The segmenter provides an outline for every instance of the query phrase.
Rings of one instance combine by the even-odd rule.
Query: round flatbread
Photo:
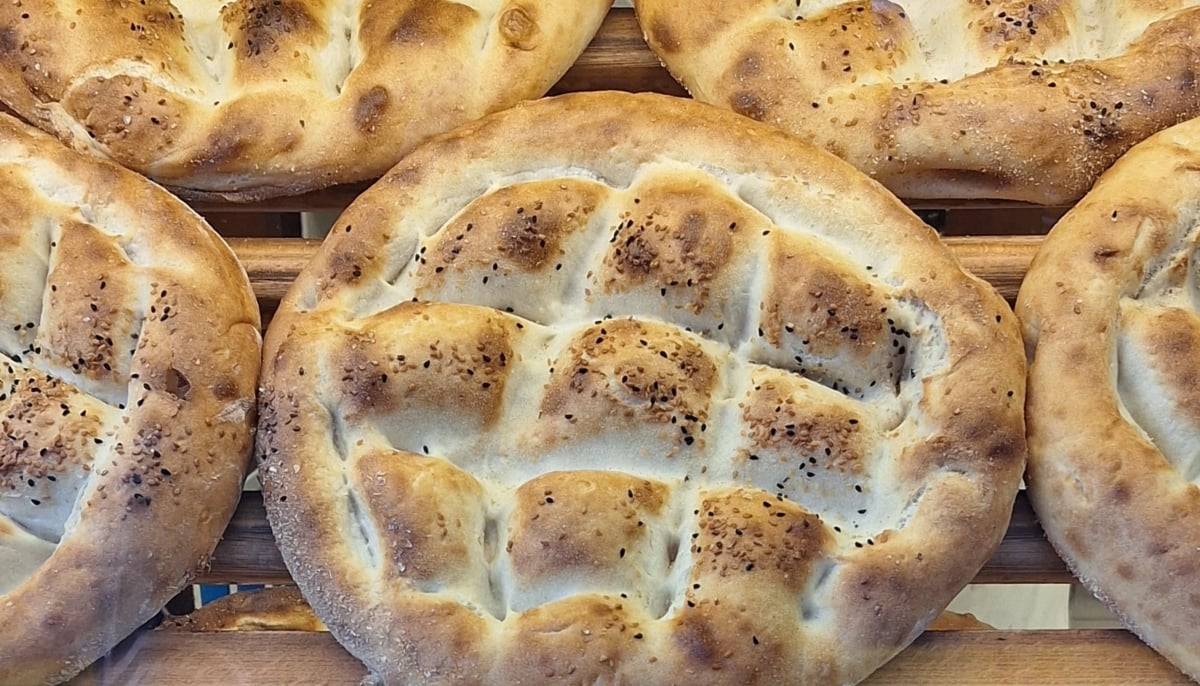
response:
[[[860,680],[908,644],[976,574],[1004,533],[1024,463],[1024,360],[1015,318],[991,287],[965,274],[934,232],[885,190],[841,161],[767,126],[686,99],[602,92],[532,102],[461,129],[410,155],[347,209],[283,301],[267,333],[258,449],[268,515],[293,578],[336,637],[386,682],[527,683],[556,678],[585,683],[846,683]]]
[[[1027,418],[1030,444],[1029,495],[1049,539],[1083,583],[1120,616],[1124,624],[1195,680],[1200,678],[1200,586],[1200,382],[1200,324],[1197,276],[1200,215],[1200,119],[1164,131],[1132,149],[1100,179],[1093,190],[1051,230],[1022,285],[1017,305],[1032,358]]]
[[[230,250],[203,220],[171,195],[128,170],[68,150],[48,136],[0,114],[0,193],[6,209],[0,220],[0,490],[0,684],[25,686],[63,681],[93,662],[162,608],[212,552],[237,503],[252,446],[255,383],[260,349],[258,309],[246,276]]]
[[[315,0],[227,0],[111,2],[104,0],[26,0],[0,6],[0,100],[15,112],[73,146],[112,159],[188,196],[252,200],[378,177],[421,140],[518,101],[542,95],[567,70],[597,30],[612,0],[500,0],[459,3],[442,0],[390,0],[386,2]]]
[[[694,97],[780,127],[828,149],[880,180],[901,197],[919,199],[993,198],[1063,205],[1082,196],[1101,172],[1129,147],[1156,131],[1200,113],[1200,92],[1195,82],[1200,63],[1200,11],[1195,0],[1134,1],[958,0],[744,2],[636,0],[635,6],[649,45]]]

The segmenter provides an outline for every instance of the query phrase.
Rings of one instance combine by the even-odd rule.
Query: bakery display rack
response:
[[[1187,684],[1192,682],[1126,630],[1057,630],[929,632],[863,683],[875,685],[1074,684]],[[75,684],[359,684],[367,673],[365,667],[343,650],[328,633],[280,631],[186,633],[144,630],[127,639],[118,649],[71,682]],[[266,323],[290,283],[320,242],[300,237],[280,217],[303,211],[339,211],[366,186],[358,185],[247,205],[195,204],[221,230],[249,274]],[[914,203],[909,203],[942,230],[943,237],[967,269],[994,285],[1011,304],[1048,223],[1065,208],[1040,208],[1009,202]],[[551,93],[608,89],[684,94],[646,46],[631,9],[613,8],[593,42]],[[258,493],[247,491],[208,568],[195,581],[208,584],[286,584],[291,580],[277,549]],[[1073,577],[1046,540],[1024,494],[1016,500],[1010,525],[1001,547],[975,578],[978,584],[1069,584]],[[247,236],[229,216],[249,217],[250,212],[275,227],[274,236]]]

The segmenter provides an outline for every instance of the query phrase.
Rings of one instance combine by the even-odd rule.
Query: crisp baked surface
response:
[[[783,128],[838,154],[906,198],[997,198],[1064,205],[1081,197],[1099,174],[1130,146],[1159,130],[1200,113],[1200,96],[1195,75],[1200,66],[1200,12],[1194,0],[1008,0],[800,1],[635,0],[635,8],[649,44],[679,81],[697,98]]]
[[[987,631],[996,630],[992,626],[980,620],[971,613],[958,613],[946,610],[927,626],[927,631]]]
[[[990,287],[964,273],[934,233],[885,190],[844,163],[777,130],[690,100],[600,91],[528,103],[457,130],[412,153],[349,207],[284,299],[266,335],[258,449],[267,512],[290,570],[314,608],[340,641],[386,682],[853,683],[910,643],[974,575],[1004,535],[1024,461],[1024,361],[1014,315]]]
[[[0,263],[0,603],[0,684],[24,685],[62,682],[107,651],[167,603],[211,553],[236,504],[252,447],[255,378],[259,365],[258,311],[245,274],[228,248],[196,214],[166,192],[125,169],[68,150],[51,137],[0,114]]]
[[[186,195],[249,200],[379,177],[420,140],[523,99],[540,96],[566,71],[596,32],[612,0],[471,0],[390,0],[386,2],[319,0],[22,0],[0,6],[0,100],[21,116],[77,148],[111,158]]]
[[[317,617],[296,587],[274,587],[255,591],[233,593],[203,606],[186,615],[168,617],[156,630],[190,632],[241,631],[327,631],[324,625]]]
[[[1200,324],[1197,276],[1200,210],[1200,122],[1193,120],[1162,132],[1129,151],[1051,231],[1028,272],[1019,294],[1018,308],[1032,360],[1027,417],[1030,444],[1029,495],[1048,537],[1080,579],[1115,610],[1129,628],[1195,680],[1200,678],[1200,588],[1200,382]]]

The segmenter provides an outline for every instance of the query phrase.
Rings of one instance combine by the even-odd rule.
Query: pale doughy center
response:
[[[0,219],[0,259],[7,266],[0,301],[0,454],[0,596],[11,590],[47,560],[74,525],[79,503],[88,497],[93,470],[104,470],[128,395],[132,361],[150,302],[151,278],[145,268],[155,266],[141,246],[127,238],[121,226],[135,220],[114,207],[91,203],[86,187],[72,184],[59,170],[28,159],[14,158],[0,150],[0,167],[9,183],[28,187],[29,213]],[[108,276],[83,271],[61,256],[61,252],[102,245],[115,262]],[[95,309],[90,309],[57,285],[90,280],[87,286],[97,294]],[[76,326],[95,331],[85,350],[67,332]],[[99,295],[103,291],[121,302],[119,313],[106,311],[111,300]]]
[[[936,1],[916,2],[902,0],[896,3],[901,6],[910,23],[917,50],[908,53],[907,58],[894,72],[865,71],[855,81],[855,85],[867,85],[888,82],[904,83],[915,82],[955,81],[997,66],[997,56],[971,46],[972,32],[963,28],[971,23],[962,15],[964,3],[945,3]],[[1057,42],[1040,54],[1020,56],[1037,62],[1068,63],[1085,60],[1102,60],[1122,54],[1144,29],[1142,24],[1125,19],[1116,3],[1097,0],[1091,2],[1057,3],[1059,8],[1072,15],[1072,31],[1068,39]],[[817,19],[830,10],[849,4],[840,0],[806,0],[802,3],[780,2],[778,16],[787,21]],[[1036,29],[1036,21],[1031,22],[1024,3],[1000,2],[991,2],[995,15],[1016,28]],[[1197,0],[1181,0],[1172,4],[1177,10],[1200,4]]]
[[[377,583],[397,583],[454,599],[498,619],[582,592],[609,592],[638,601],[652,618],[668,616],[688,599],[697,509],[708,486],[742,485],[818,513],[839,549],[869,547],[882,532],[904,528],[926,488],[910,492],[895,487],[889,471],[901,451],[929,434],[916,410],[925,377],[944,372],[946,348],[940,319],[884,277],[888,265],[856,264],[844,237],[814,225],[806,233],[778,227],[769,187],[751,175],[728,177],[674,163],[644,167],[624,184],[564,169],[542,170],[548,190],[583,187],[600,199],[585,221],[565,240],[557,301],[534,296],[547,287],[541,277],[495,265],[482,276],[471,268],[441,271],[432,256],[453,251],[454,242],[470,243],[470,213],[504,211],[523,222],[539,210],[504,204],[506,190],[541,179],[517,178],[480,179],[480,188],[444,202],[440,219],[415,241],[389,245],[387,272],[395,276],[354,297],[346,320],[306,348],[305,375],[314,374],[329,418],[332,447],[345,480],[342,503],[355,529],[346,535]],[[682,413],[663,424],[645,418],[656,409],[653,399],[628,419],[594,435],[562,440],[536,432],[502,436],[473,430],[459,406],[436,409],[417,404],[379,418],[366,409],[349,418],[338,391],[346,374],[375,374],[392,383],[408,368],[479,358],[477,346],[454,338],[455,322],[433,320],[427,325],[447,332],[437,349],[407,347],[406,330],[419,326],[407,308],[416,300],[482,305],[493,310],[501,326],[515,331],[499,426],[535,426],[547,407],[543,395],[570,362],[565,352],[610,336],[634,346],[639,335],[651,354],[690,348],[716,371],[715,392],[698,413]],[[660,297],[661,308],[647,308],[638,286],[609,287],[600,271],[577,267],[574,262],[598,264],[638,226],[653,226],[642,198],[679,183],[680,177],[718,198],[734,198],[762,244],[738,258],[737,271],[755,281],[779,278],[764,266],[775,236],[785,235],[806,248],[796,255],[820,255],[851,276],[855,288],[873,292],[887,308],[877,313],[882,333],[870,368],[834,357],[792,355],[807,348],[803,332],[788,333],[774,346],[762,337],[763,307],[749,300],[762,284],[712,294],[704,308]],[[636,546],[619,550],[622,571],[524,580],[512,558],[516,517],[509,504],[546,474],[571,470],[584,491],[595,477],[585,467],[636,475],[665,496],[662,509],[635,513],[649,530]],[[381,455],[407,461],[412,456],[440,458],[478,506],[469,520],[447,521],[449,535],[462,537],[476,563],[416,580],[405,579],[404,540],[427,533],[376,530],[371,492],[387,492],[383,474],[371,480]],[[770,441],[753,435],[747,415],[751,400],[768,387],[777,388],[813,436],[807,450],[794,443],[751,450]],[[836,561],[824,558],[794,610],[803,621],[821,621],[822,609],[811,598],[835,575]],[[629,383],[595,356],[584,363],[613,393],[629,392]],[[330,362],[320,351],[349,345],[370,360],[353,369]],[[821,430],[838,431],[833,420],[847,423],[849,439],[830,442]],[[482,378],[489,358],[465,372]],[[961,474],[933,474],[926,486]],[[684,450],[677,439],[681,431],[693,439]],[[398,546],[400,582],[391,569]]]
[[[1116,358],[1118,388],[1123,410],[1134,423],[1141,428],[1177,472],[1187,481],[1200,485],[1200,414],[1185,394],[1190,375],[1180,376],[1180,369],[1190,357],[1192,370],[1200,370],[1200,320],[1197,314],[1200,297],[1197,281],[1197,242],[1200,238],[1200,227],[1194,227],[1184,233],[1182,240],[1168,250],[1158,264],[1151,266],[1141,288],[1134,296],[1122,299],[1120,306],[1120,330]]]

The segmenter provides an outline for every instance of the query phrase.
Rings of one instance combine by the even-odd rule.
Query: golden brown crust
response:
[[[970,613],[958,613],[950,611],[946,611],[941,614],[927,627],[927,631],[990,631],[996,629],[990,625],[980,620]]]
[[[176,5],[164,0],[23,0],[0,8],[0,99],[16,113],[75,147],[115,160],[187,196],[246,201],[378,177],[422,139],[524,99],[540,96],[563,74],[597,30],[612,0],[563,0],[551,3],[525,0],[479,3],[420,0],[345,3],[332,0],[209,0]]]
[[[207,604],[186,615],[168,617],[156,630],[164,631],[202,632],[221,631],[327,631],[326,627],[315,615],[296,587],[275,587],[248,592],[237,592]]]
[[[1014,316],[993,290],[964,272],[934,234],[882,188],[837,159],[776,130],[698,103],[661,96],[592,92],[528,103],[442,136],[409,156],[349,208],[283,301],[267,335],[259,450],[269,517],[294,578],[338,638],[387,682],[844,683],[860,680],[911,641],[980,567],[1004,533],[1023,463],[1024,363]]]
[[[210,555],[237,502],[252,442],[254,380],[259,364],[258,311],[246,277],[228,247],[186,206],[130,171],[71,152],[51,138],[6,116],[0,118],[0,194],[9,210],[0,221],[4,270],[0,292],[0,408],[5,435],[0,441],[0,558],[8,563],[15,549],[18,565],[0,568],[0,683],[28,685],[63,681],[97,658],[160,609]]]
[[[1130,150],[1053,229],[1035,259],[1019,293],[1018,307],[1032,359],[1027,416],[1030,444],[1029,495],[1049,538],[1081,580],[1114,608],[1125,624],[1194,679],[1200,678],[1200,655],[1195,638],[1200,619],[1200,530],[1193,524],[1200,516],[1200,464],[1195,460],[1200,439],[1196,370],[1200,368],[1200,320],[1196,312],[1197,213],[1200,125],[1193,121],[1168,129]]]
[[[780,127],[838,154],[906,198],[1001,198],[1055,204],[1077,200],[1123,151],[1153,133],[1200,113],[1200,91],[1195,87],[1200,51],[1191,37],[1200,33],[1200,10],[1189,0],[1150,3],[1129,1],[995,0],[988,2],[903,1],[792,3],[775,0],[675,2],[671,0],[637,0],[635,6],[648,43],[694,97]]]

